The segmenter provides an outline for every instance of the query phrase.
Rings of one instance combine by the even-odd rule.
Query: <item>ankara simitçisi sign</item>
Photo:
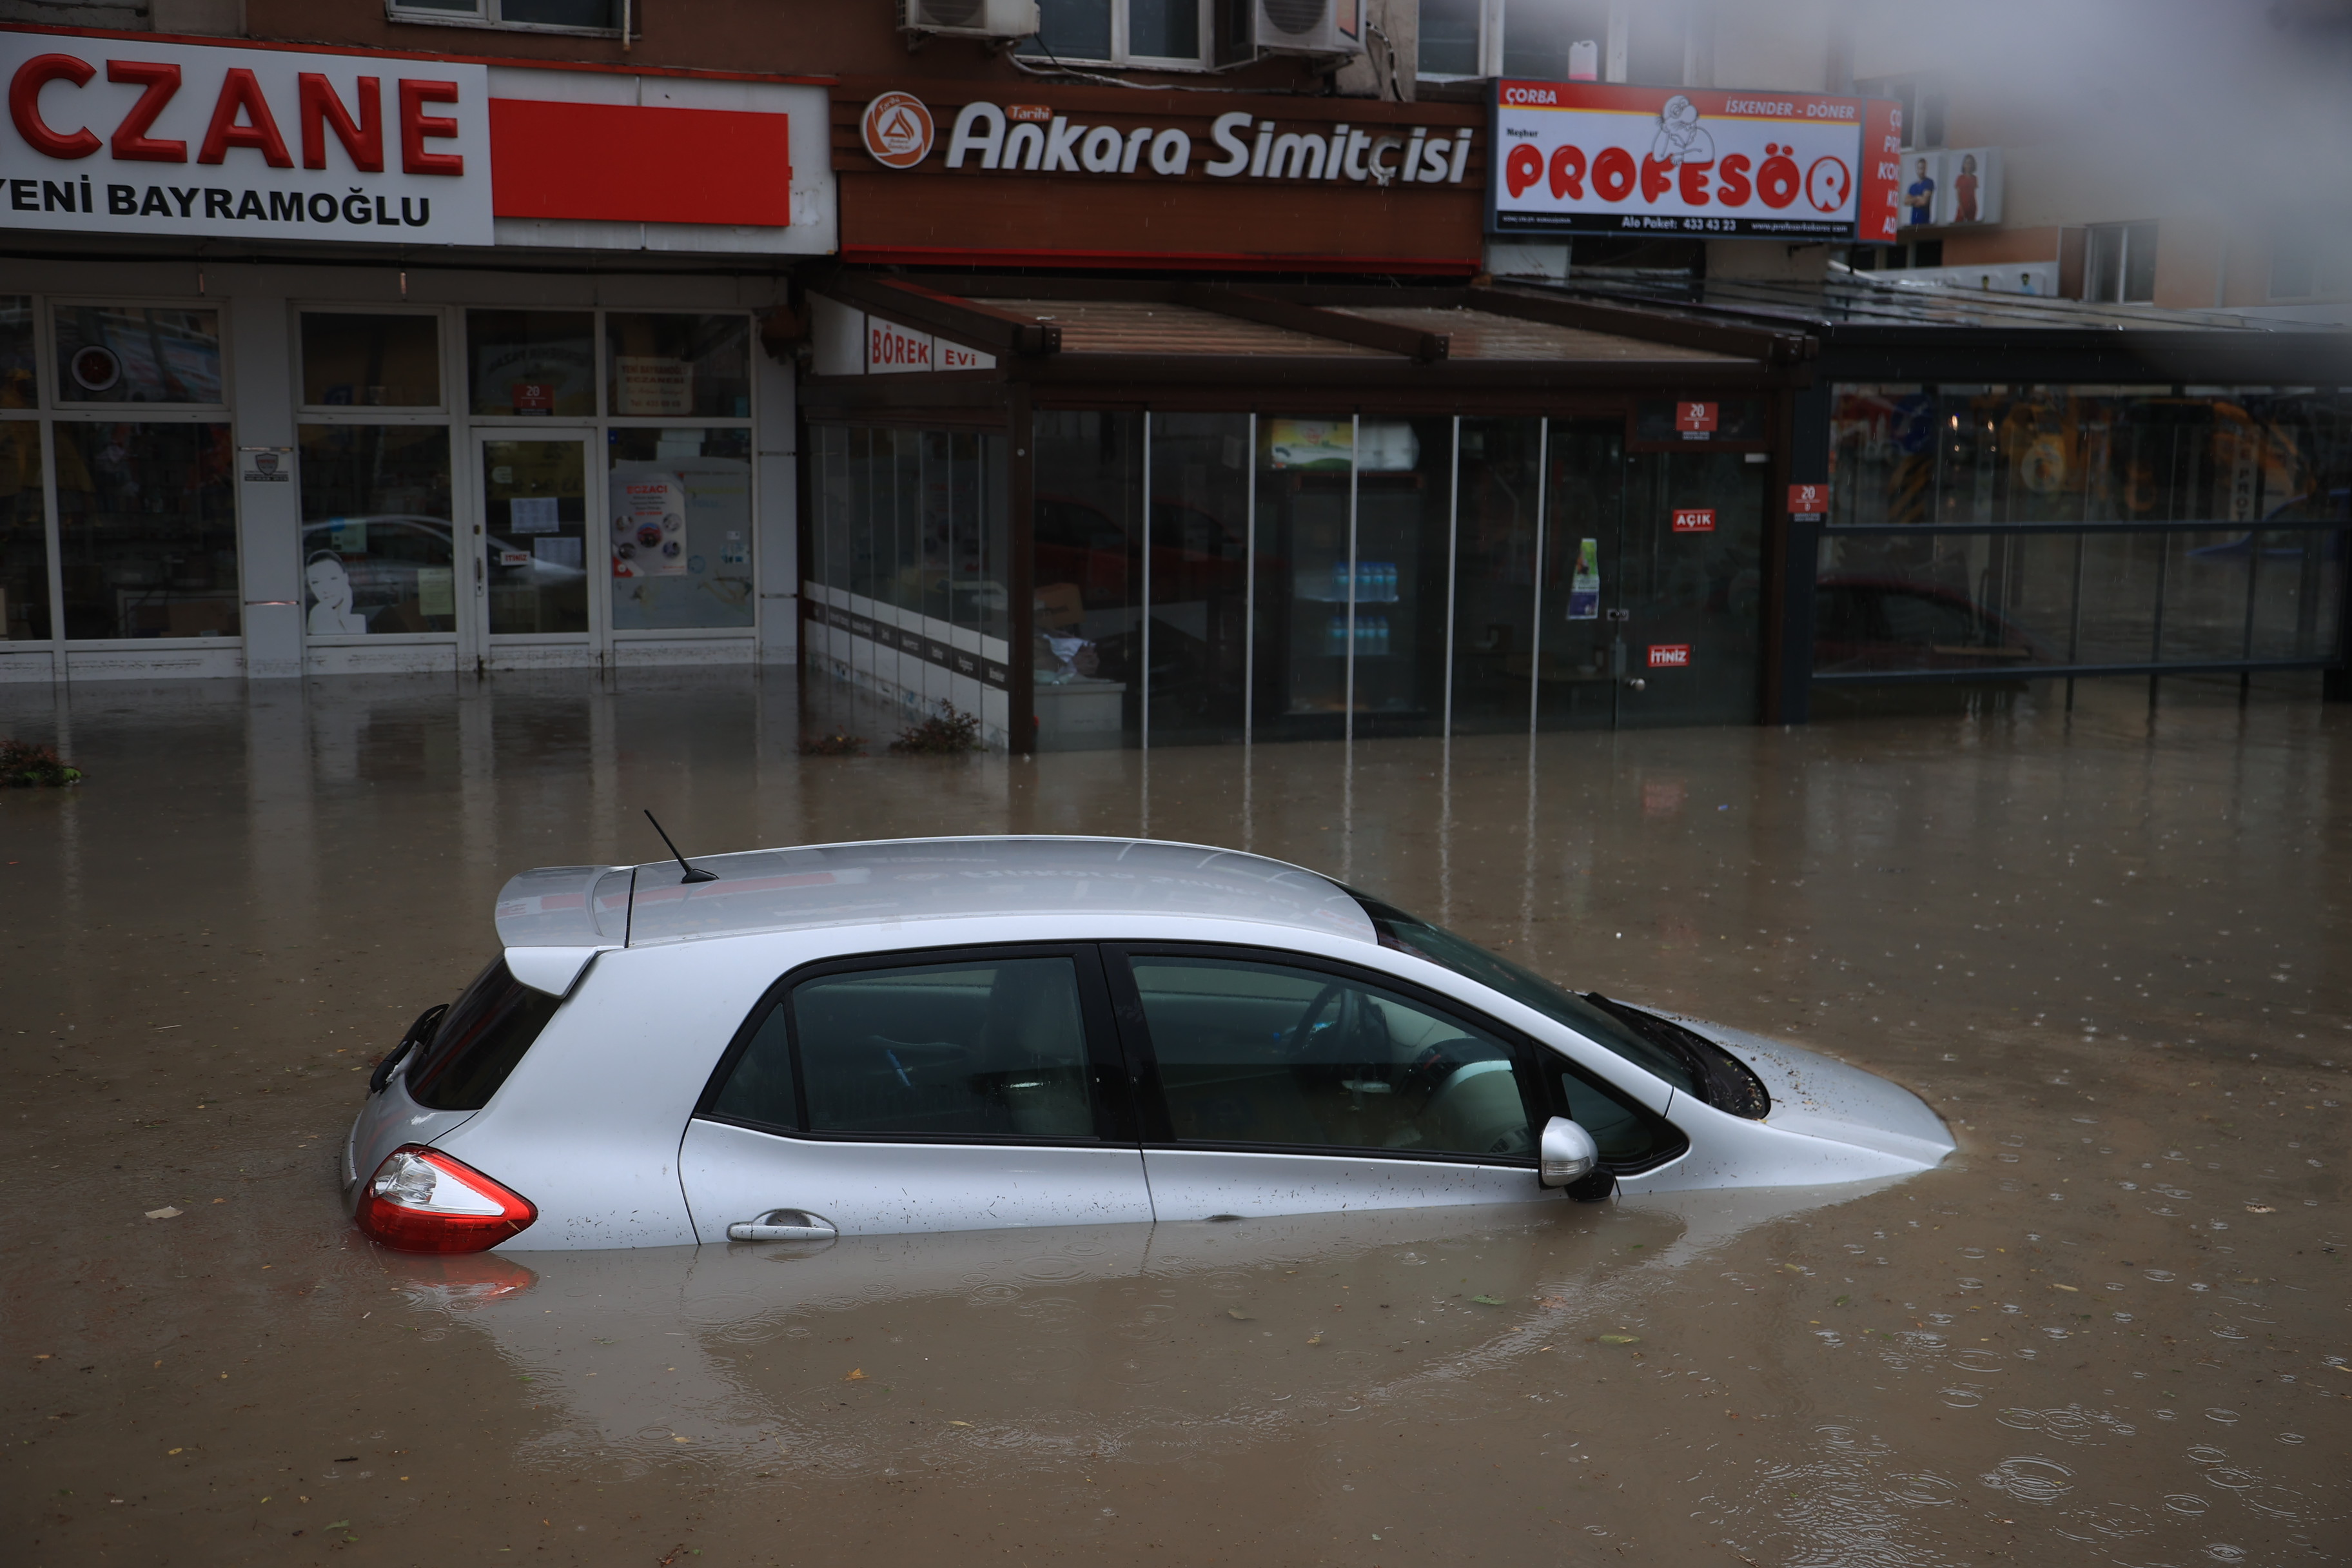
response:
[[[41,33],[0,32],[0,75],[7,83],[8,128],[0,134],[0,226],[49,230],[479,245],[493,244],[487,67],[381,55],[320,54]]]
[[[1487,226],[1493,234],[1587,233],[1851,239],[1886,206],[1886,163],[1864,158],[1865,128],[1874,118],[1871,100],[1821,95],[1507,80],[1496,83]]]

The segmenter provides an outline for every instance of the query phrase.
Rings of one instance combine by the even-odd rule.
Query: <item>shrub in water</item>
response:
[[[63,763],[53,747],[9,739],[0,739],[0,787],[67,786],[79,783],[84,776],[80,771]]]
[[[903,730],[889,749],[896,754],[963,754],[982,750],[979,718],[942,701],[938,713]]]

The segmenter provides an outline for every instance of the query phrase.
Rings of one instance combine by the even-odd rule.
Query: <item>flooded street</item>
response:
[[[927,1561],[1206,1563],[2267,1564],[2352,1559],[2352,710],[2176,684],[2152,718],[2137,683],[1988,711],[1749,729],[1410,741],[1002,758],[803,757],[793,682],[711,676],[297,682],[0,688],[0,732],[58,744],[89,783],[0,797],[8,1113],[0,1537],[24,1565],[326,1562],[789,1564]],[[1951,1123],[1960,1152],[1932,1173],[1889,1184],[1204,1224],[855,1238],[805,1258],[753,1247],[416,1259],[376,1250],[342,1217],[336,1162],[372,1063],[490,955],[492,895],[526,867],[656,858],[648,806],[689,854],[847,838],[998,831],[1136,834],[1246,847],[1338,876],[1570,984],[1811,1045],[1911,1087]]]

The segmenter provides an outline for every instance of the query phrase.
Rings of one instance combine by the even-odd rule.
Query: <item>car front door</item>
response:
[[[1139,1087],[1147,1168],[1160,1220],[1537,1200],[1550,1196],[1537,1182],[1535,1139],[1553,1103],[1534,1047],[1443,1001],[1344,966],[1248,949],[1135,946],[1104,950]]]
[[[845,1235],[1142,1221],[1153,1216],[1099,959],[1092,946],[1076,944],[898,953],[817,963],[783,977],[752,1011],[712,1078],[682,1142],[679,1170],[698,1239],[712,1243],[785,1210],[778,1225],[800,1228],[794,1212]]]

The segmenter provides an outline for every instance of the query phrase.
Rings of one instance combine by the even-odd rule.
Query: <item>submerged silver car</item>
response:
[[[628,867],[554,867],[513,878],[496,904],[502,952],[454,1003],[429,1010],[378,1067],[347,1145],[345,1171],[359,1226],[389,1247],[437,1252],[640,1247],[731,1240],[808,1245],[853,1235],[1606,1197],[1612,1192],[1853,1183],[1930,1169],[1955,1147],[1937,1114],[1901,1087],[1801,1048],[1567,990],[1370,897],[1298,867],[1227,849],[1136,839],[971,837],[795,847]]]

